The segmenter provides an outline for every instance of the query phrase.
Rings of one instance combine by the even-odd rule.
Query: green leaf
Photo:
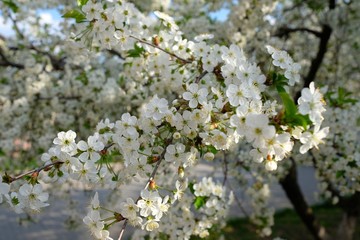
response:
[[[204,196],[197,196],[194,201],[194,206],[196,210],[200,209],[204,204],[205,206],[206,200],[207,202],[208,197]]]
[[[0,156],[5,156],[5,152],[0,148]]]
[[[306,115],[296,114],[292,121],[291,120],[290,125],[295,126],[301,126],[305,129],[307,129],[307,125],[308,126],[312,124],[312,122],[309,117],[309,115]]]
[[[209,152],[213,153],[215,155],[218,151],[214,146],[210,145],[207,147]]]
[[[336,177],[337,179],[343,177],[345,174],[345,170],[340,170],[336,172]]]
[[[145,49],[141,47],[140,47],[136,44],[134,44],[134,49],[129,50],[127,53],[127,57],[131,57],[136,58],[141,56],[145,51]]]
[[[77,3],[79,7],[81,7],[85,5],[88,1],[89,0],[77,0]]]
[[[15,13],[18,11],[18,6],[11,0],[3,0],[3,3],[7,6]]]
[[[281,97],[285,110],[284,118],[283,119],[288,125],[293,126],[301,126],[305,128],[303,129],[307,129],[307,126],[311,124],[312,123],[308,115],[303,115],[299,113],[298,114],[298,109],[296,105],[291,97],[285,90],[286,89],[278,89],[280,97]]]
[[[327,92],[324,96],[326,100],[330,105],[331,106],[343,108],[346,107],[346,104],[350,104],[352,105],[358,102],[358,100],[354,98],[351,98],[352,93],[346,90],[345,88],[339,87],[337,92],[337,96],[336,97],[335,92],[330,92],[332,91]]]
[[[84,85],[87,85],[88,83],[89,82],[85,71],[84,71],[76,77],[75,80],[82,82]]]
[[[191,193],[194,194],[195,190],[194,189],[194,183],[192,182],[191,181],[188,185],[189,188]]]
[[[58,172],[57,170],[57,176],[60,177],[61,177],[65,174],[63,172],[59,170]]]
[[[278,74],[275,72],[272,73],[272,78],[273,84],[276,88],[279,93],[282,92],[286,92],[285,88],[284,87],[288,85],[288,81],[286,77],[282,74]]]
[[[311,1],[307,1],[307,3],[308,7],[316,12],[318,12],[324,9],[325,7],[325,3],[323,1],[313,0],[309,0]]]
[[[283,102],[285,109],[285,118],[294,118],[297,113],[297,108],[293,100],[290,96],[289,94],[284,91],[285,92],[279,92],[279,94]]]
[[[86,18],[85,14],[80,11],[76,9],[73,9],[69,11],[62,16],[64,18],[71,18],[75,19],[77,23],[84,21]]]

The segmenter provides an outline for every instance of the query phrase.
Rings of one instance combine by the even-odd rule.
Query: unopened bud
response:
[[[100,151],[101,156],[102,155],[106,155],[107,153],[107,149],[104,149]]]
[[[184,168],[183,166],[179,166],[178,170],[178,174],[180,178],[183,178],[185,173]]]
[[[38,177],[39,173],[40,172],[36,171],[32,173],[31,178],[36,179]]]
[[[47,172],[48,171],[52,169],[52,166],[48,166],[43,169],[43,170]]]
[[[158,156],[153,156],[152,159],[152,163],[155,163],[159,161],[160,157]]]
[[[173,138],[176,140],[181,138],[181,134],[179,132],[175,132],[173,135]]]
[[[204,155],[204,159],[208,161],[212,161],[214,158],[215,157],[213,153],[212,152],[208,152]]]
[[[160,40],[159,36],[154,36],[156,37],[153,37],[152,41],[154,45],[159,46],[160,42]]]
[[[119,222],[125,219],[120,213],[115,212],[114,215],[114,216],[117,222],[118,221]]]
[[[149,185],[149,189],[151,190],[155,190],[156,188],[156,184],[154,180],[150,180]]]

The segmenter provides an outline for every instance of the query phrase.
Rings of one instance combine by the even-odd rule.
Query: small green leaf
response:
[[[13,197],[12,199],[11,197],[11,203],[14,205],[18,205],[20,203],[17,197]]]
[[[202,196],[197,196],[194,201],[194,206],[196,210],[200,209],[204,204],[205,206],[206,200],[207,202],[208,197]]]
[[[89,0],[77,0],[77,3],[79,7],[81,7],[85,5],[88,1]]]
[[[7,6],[15,13],[18,11],[18,6],[11,0],[3,0],[3,3]]]
[[[65,174],[63,172],[59,170],[58,172],[57,170],[57,176],[60,177],[61,177]]]
[[[73,9],[69,11],[62,16],[64,18],[71,18],[75,19],[77,23],[84,21],[86,18],[86,16],[80,11],[76,9]]]
[[[279,93],[282,92],[286,92],[285,88],[284,87],[288,85],[288,80],[285,76],[281,74],[276,74],[278,73],[274,72],[272,74],[272,79],[273,83],[272,83],[276,88]]]
[[[194,194],[195,190],[194,189],[194,183],[192,182],[191,181],[188,185],[189,188],[191,193]]]
[[[312,122],[309,117],[309,115],[302,115],[298,113],[299,114],[296,114],[292,121],[289,123],[293,126],[301,126],[305,129],[307,129],[307,125],[308,126],[312,124]]]
[[[218,151],[214,146],[210,145],[209,147],[208,145],[208,151],[214,154],[215,155]]]
[[[87,83],[89,82],[85,71],[84,71],[78,75],[78,76],[74,79],[79,81],[81,82],[85,85],[89,84]]]
[[[297,108],[293,100],[288,93],[284,92],[279,92],[279,94],[283,102],[285,109],[285,118],[294,118],[297,112]]]
[[[134,44],[134,49],[132,49],[127,52],[127,56],[130,57],[136,58],[141,56],[145,51],[145,49],[141,47],[140,47],[136,44]]]
[[[336,172],[336,177],[337,179],[343,177],[345,174],[345,170],[340,170]]]

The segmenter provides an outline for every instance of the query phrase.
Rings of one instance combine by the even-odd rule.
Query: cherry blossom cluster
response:
[[[272,63],[273,65],[282,69],[285,71],[284,76],[289,80],[288,84],[293,87],[295,84],[300,82],[300,76],[299,72],[301,68],[301,66],[299,63],[295,63],[286,51],[284,51],[278,50],[273,47],[269,45],[266,46],[268,53],[271,54],[273,60]],[[302,114],[306,114],[308,113],[304,113]]]
[[[85,140],[76,140],[78,134],[71,130],[59,132],[50,149],[41,156],[44,166],[27,174],[13,177],[4,174],[0,187],[0,200],[7,199],[8,204],[18,211],[37,211],[47,206],[48,193],[44,191],[41,182],[63,182],[71,179],[95,186],[106,186],[113,189],[137,179],[146,179],[147,183],[137,199],[128,198],[115,206],[111,217],[105,219],[101,217],[98,195],[94,197],[88,214],[83,220],[97,239],[110,239],[108,227],[114,223],[123,221],[139,227],[153,238],[162,232],[185,240],[192,235],[207,237],[211,228],[223,221],[233,194],[228,197],[225,187],[208,177],[191,185],[186,179],[193,168],[201,159],[214,160],[216,152],[234,149],[240,143],[247,143],[252,146],[247,153],[252,157],[252,162],[260,163],[269,171],[276,170],[279,162],[291,154],[295,142],[301,143],[300,152],[304,153],[320,144],[328,133],[328,128],[319,129],[323,120],[324,104],[322,96],[313,84],[303,90],[295,111],[278,102],[271,95],[281,94],[284,102],[286,92],[273,91],[267,77],[257,64],[249,61],[242,50],[236,45],[224,46],[209,44],[205,35],[192,40],[186,39],[174,19],[162,12],[154,12],[157,19],[143,14],[132,4],[122,1],[111,3],[88,1],[82,8],[85,20],[70,46],[84,50],[84,44],[130,55],[125,61],[124,71],[120,76],[120,81],[124,81],[135,107],[121,115],[121,119],[114,122],[106,119],[99,122],[94,133]],[[286,85],[293,86],[299,79],[299,67],[286,52],[267,47],[273,59],[272,65],[285,70]],[[95,79],[106,79],[102,71],[93,70],[79,81],[94,82],[95,92],[102,91],[101,83]],[[160,190],[165,181],[160,176],[172,173],[174,180],[166,193]],[[304,124],[290,122],[290,118],[310,119]],[[266,185],[260,188],[260,195],[266,195]],[[267,225],[272,226],[271,211],[269,211]],[[257,200],[257,193],[253,191],[248,194]],[[269,231],[265,226],[263,235],[268,235]],[[121,170],[114,169],[117,162]],[[113,81],[107,88],[117,84]],[[182,218],[191,220],[183,222]],[[142,90],[148,86],[150,90]]]
[[[177,180],[176,183],[177,189],[174,195],[174,201],[176,197],[178,201],[172,203],[173,205],[169,208],[167,213],[163,217],[164,220],[159,227],[150,233],[145,231],[138,230],[134,233],[133,237],[141,239],[146,236],[152,239],[157,239],[162,236],[166,235],[170,239],[190,239],[191,236],[198,236],[202,239],[210,235],[209,231],[213,231],[215,227],[218,229],[224,227],[226,215],[233,200],[233,194],[231,193],[228,195],[225,187],[220,183],[215,183],[212,178],[204,178],[199,182],[194,184],[188,189],[188,179]],[[194,208],[199,210],[194,212]],[[192,200],[195,195],[195,201]]]
[[[259,236],[271,236],[271,228],[274,224],[274,219],[273,217],[275,210],[274,208],[267,206],[268,201],[271,197],[271,193],[268,184],[257,181],[250,187],[246,191],[246,193],[252,201],[251,202],[251,207],[255,210],[250,214],[250,219],[255,225],[259,227]]]
[[[343,106],[334,107],[329,109],[325,114],[325,118],[324,122],[331,128],[328,139],[325,140],[325,146],[317,151],[310,151],[313,155],[313,163],[317,169],[317,176],[320,181],[320,188],[322,196],[326,199],[332,198],[333,202],[336,203],[339,199],[339,197],[351,195],[360,190],[359,180],[359,176],[357,172],[360,162],[360,154],[358,145],[359,141],[359,109],[360,105],[358,101],[357,103],[353,104],[348,103]],[[352,131],[347,130],[352,129]]]

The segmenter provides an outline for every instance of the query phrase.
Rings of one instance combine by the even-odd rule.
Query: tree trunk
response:
[[[354,235],[355,229],[356,228],[357,216],[352,215],[354,214],[344,213],[340,224],[338,230],[337,235],[337,239],[348,240],[352,240]]]
[[[289,172],[280,182],[280,183],[286,194],[293,206],[298,215],[309,231],[316,240],[324,240],[329,238],[326,233],[325,228],[321,226],[317,220],[314,215],[311,207],[309,207],[307,203],[299,186],[297,179],[297,168],[294,162]]]
[[[338,228],[337,233],[337,238],[335,239],[349,240],[353,239],[354,233],[356,228],[357,218],[359,217],[360,213],[360,192],[356,192],[355,194],[348,198],[344,197],[340,198],[339,205],[343,210],[344,211],[343,216]]]

